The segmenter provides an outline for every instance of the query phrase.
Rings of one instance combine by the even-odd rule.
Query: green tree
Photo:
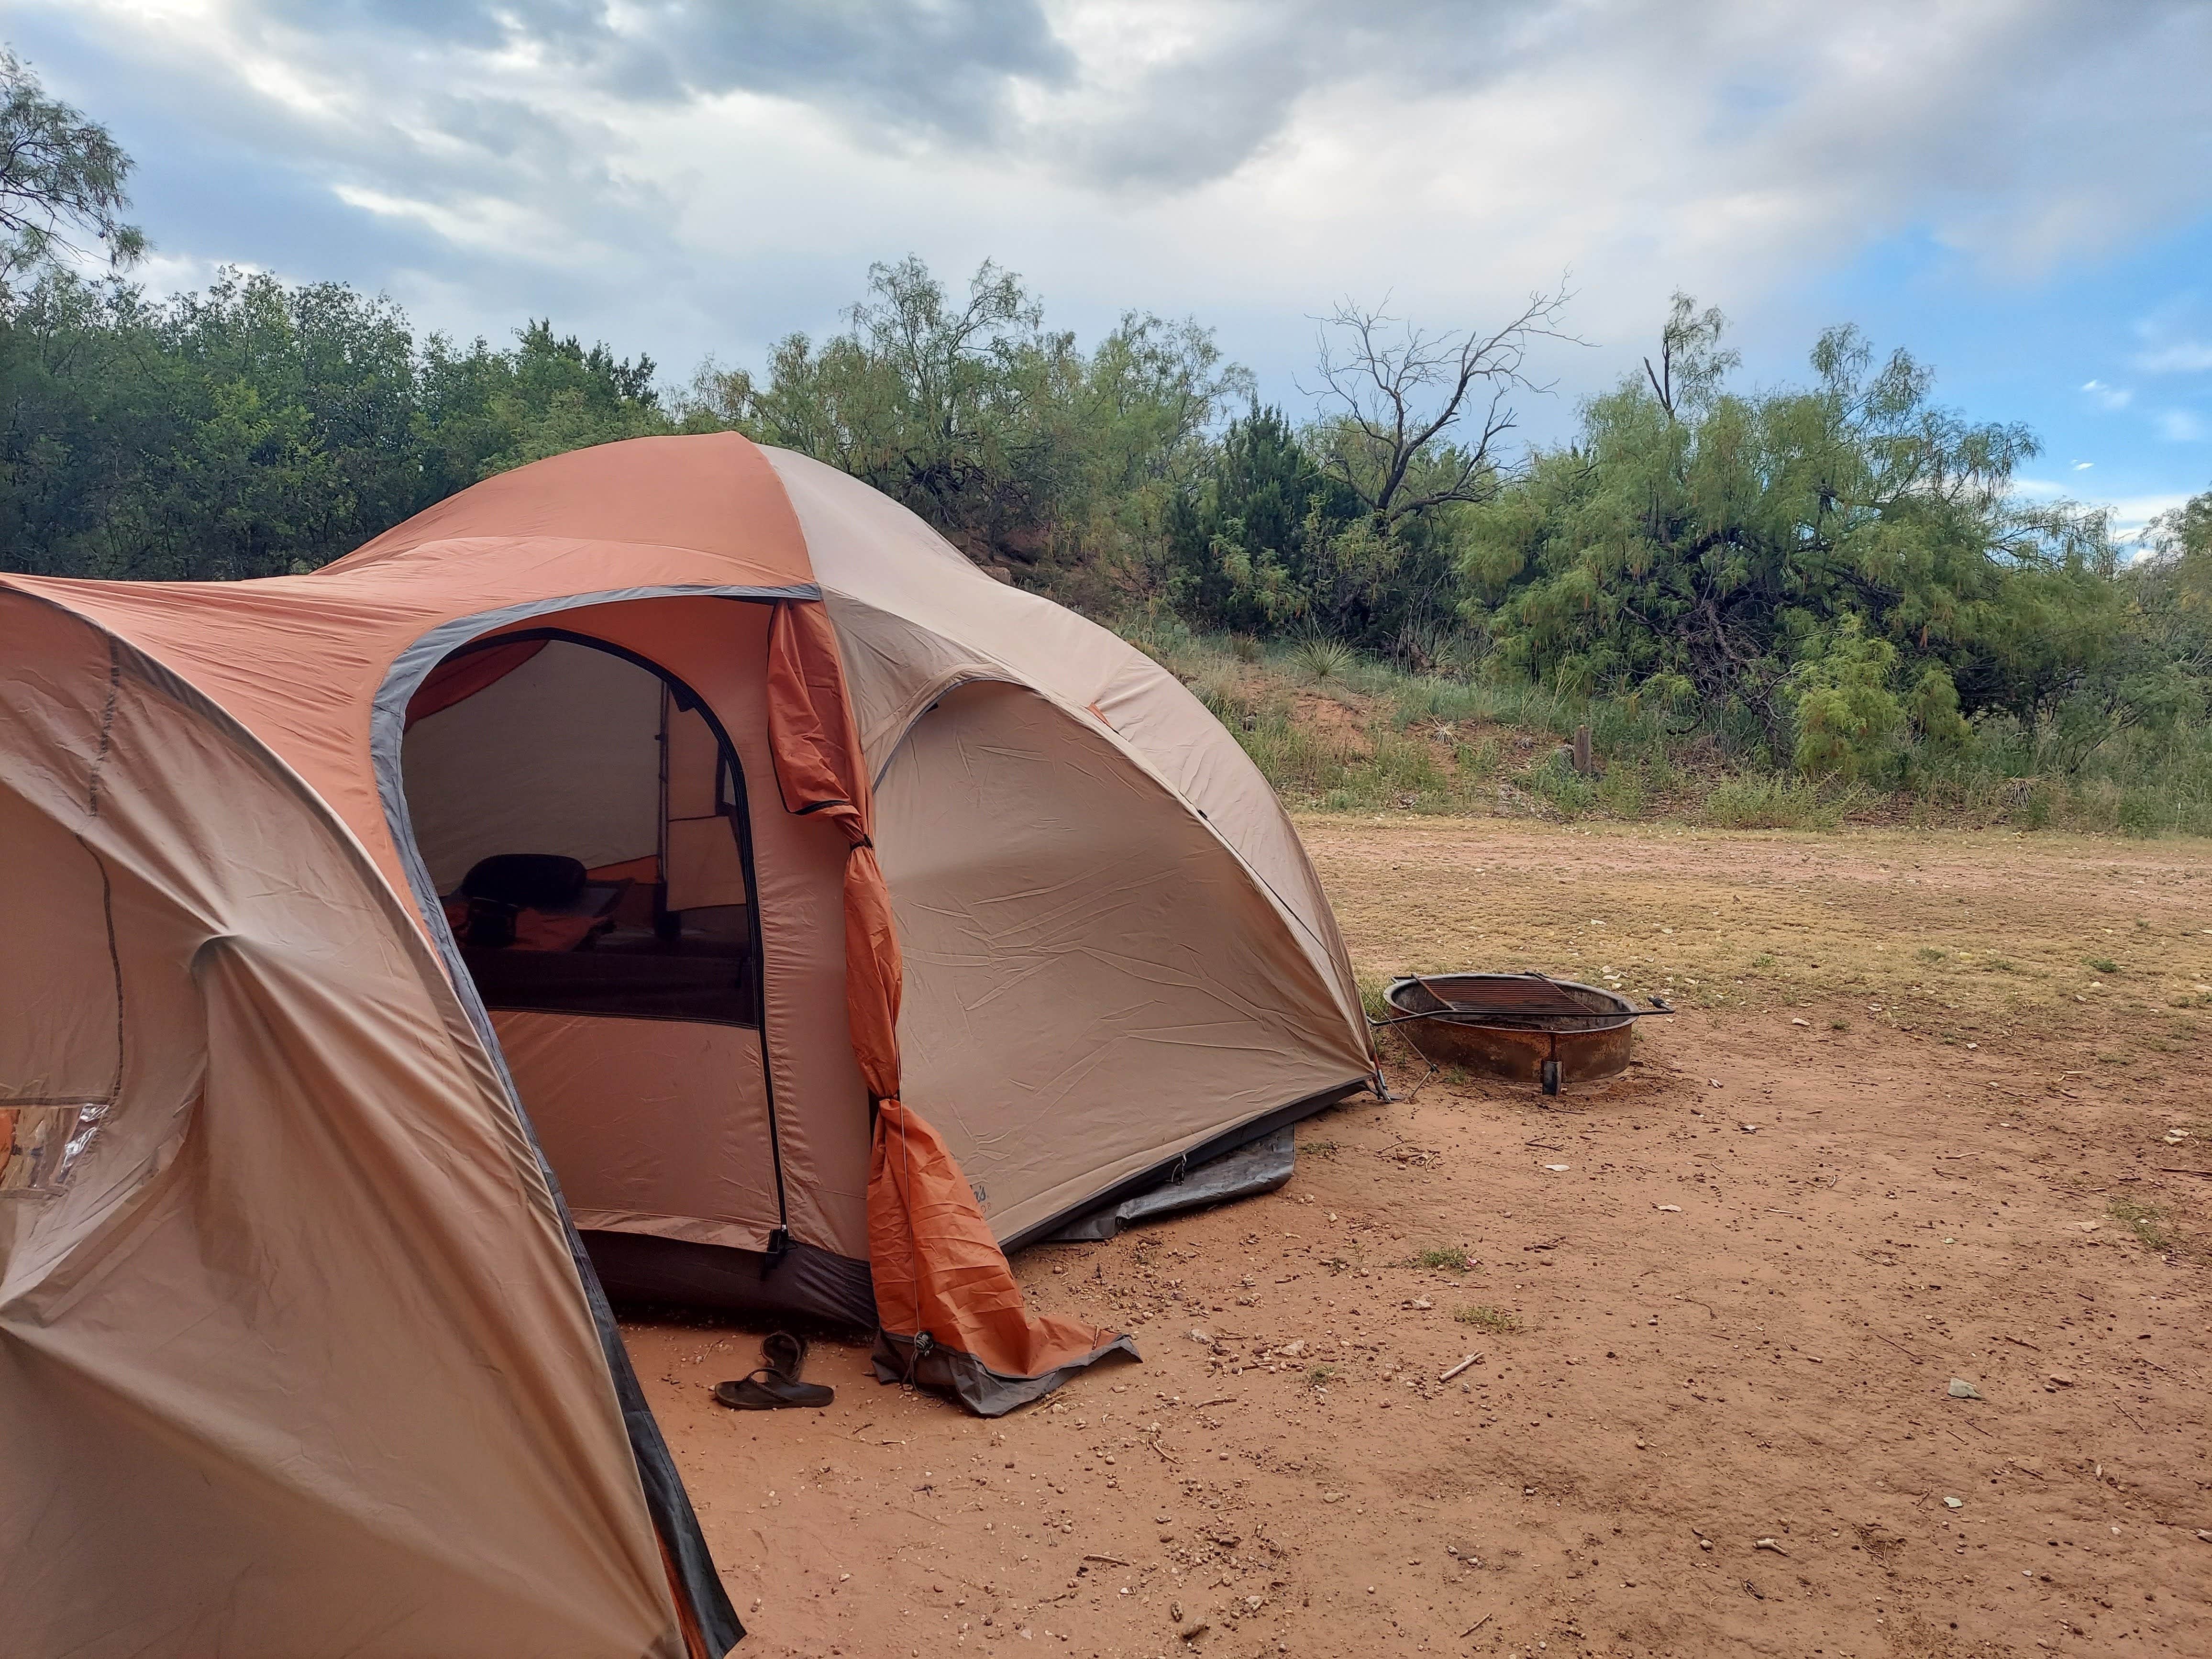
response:
[[[2118,658],[2126,620],[2102,518],[2064,505],[2027,509],[2012,496],[2013,469],[2037,449],[2022,427],[1972,423],[1931,402],[1929,372],[1902,350],[1880,362],[1855,329],[1829,330],[1813,349],[1811,386],[1744,395],[1731,390],[1721,317],[1677,295],[1656,364],[1585,406],[1577,441],[1534,458],[1524,480],[1474,511],[1465,566],[1480,619],[1496,632],[1501,665],[1572,692],[1608,692],[1680,706],[1784,757],[1798,753],[1794,710],[1800,691],[1819,689],[1826,711],[1839,687],[1793,673],[1835,647],[1848,622],[1865,643],[1885,642],[1929,718],[1947,731],[1941,690],[1923,670],[1939,666],[1964,711],[2003,711],[2026,722],[2047,721]]]
[[[0,305],[28,278],[89,252],[87,242],[104,251],[111,270],[125,269],[143,256],[147,244],[141,230],[125,221],[131,160],[105,128],[71,106],[48,97],[34,72],[11,52],[0,52]]]
[[[66,574],[198,580],[259,576],[313,568],[446,495],[497,471],[582,444],[675,429],[653,386],[650,361],[627,362],[533,323],[509,349],[418,340],[396,306],[335,283],[289,286],[265,275],[225,272],[207,290],[155,303],[121,282],[94,283],[58,269],[48,272],[0,319],[0,558],[8,568]]]
[[[1279,409],[1255,406],[1231,422],[1199,477],[1175,496],[1164,527],[1171,597],[1178,610],[1200,627],[1268,635],[1310,624],[1311,541],[1339,533],[1358,513],[1362,503],[1322,476]]]
[[[1225,399],[1249,387],[1249,375],[1223,362],[1207,330],[1132,312],[1088,355],[1068,332],[1045,328],[1040,304],[1015,276],[986,261],[957,298],[916,258],[870,268],[869,296],[847,312],[848,330],[819,343],[795,333],[774,346],[763,374],[709,366],[695,382],[686,410],[691,418],[722,422],[842,468],[908,506],[983,564],[1023,569],[1042,586],[1092,584],[1095,599],[1111,600],[1097,579],[1103,569],[1135,586],[1180,479],[1189,472]]]

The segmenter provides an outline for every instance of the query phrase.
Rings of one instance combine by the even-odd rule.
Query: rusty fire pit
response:
[[[1400,978],[1388,986],[1384,996],[1395,1012],[1385,1024],[1401,1026],[1417,1050],[1436,1064],[1461,1066],[1516,1082],[1537,1084],[1547,1095],[1556,1095],[1563,1084],[1600,1080],[1620,1073],[1630,1060],[1635,1021],[1646,1015],[1672,1013],[1671,1006],[1654,997],[1650,1008],[1638,1010],[1626,997],[1600,988],[1525,973],[1433,975]]]

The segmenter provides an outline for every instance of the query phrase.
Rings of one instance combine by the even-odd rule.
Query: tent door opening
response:
[[[664,671],[600,642],[548,632],[500,639],[451,655],[427,681],[410,708],[404,760],[411,828],[471,977],[487,1008],[758,1026],[762,1005],[744,775],[734,750],[699,698]]]
[[[402,762],[410,830],[520,1095],[580,1228],[649,1232],[780,1254],[789,1230],[781,1147],[765,1058],[762,958],[745,777],[738,752],[710,706],[667,669],[602,640],[552,629],[499,635],[447,657],[410,701]]]

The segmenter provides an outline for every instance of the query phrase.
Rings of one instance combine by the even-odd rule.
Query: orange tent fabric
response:
[[[997,1415],[1052,1388],[1068,1373],[1115,1351],[1136,1354],[1130,1340],[1077,1321],[1032,1316],[969,1186],[935,1131],[900,1102],[896,1031],[902,972],[889,895],[872,845],[872,795],[852,723],[835,635],[819,604],[779,604],[770,629],[769,719],[786,810],[834,817],[850,842],[844,884],[848,1009],[853,1042],[876,1111],[868,1188],[869,1248],[879,1324],[878,1370],[952,1393],[979,1413]]]

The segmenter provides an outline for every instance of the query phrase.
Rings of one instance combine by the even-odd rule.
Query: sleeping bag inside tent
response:
[[[0,890],[21,946],[0,956],[0,1551],[21,1652],[147,1654],[339,1645],[360,1653],[720,1654],[740,1633],[608,1312],[607,1294],[825,1316],[878,1331],[877,1367],[994,1414],[1035,1398],[1127,1339],[1026,1310],[1003,1253],[1373,1083],[1365,1022],[1334,921],[1287,819],[1241,749],[1170,674],[1102,629],[987,576],[903,509],[829,467],[720,434],[618,443],[535,464],[468,489],[314,574],[231,584],[106,583],[0,576]]]

